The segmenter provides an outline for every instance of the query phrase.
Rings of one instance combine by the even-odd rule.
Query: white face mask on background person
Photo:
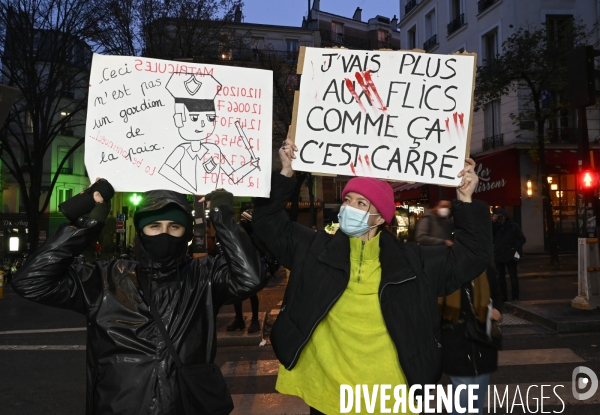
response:
[[[373,228],[377,227],[378,225],[370,226],[368,223],[369,217],[373,215],[378,216],[380,215],[367,212],[350,206],[342,206],[338,215],[338,219],[340,226],[340,230],[350,237],[358,237],[364,234]]]
[[[448,208],[440,208],[436,210],[438,211],[437,212],[438,216],[443,217],[448,217],[450,213],[450,209]]]

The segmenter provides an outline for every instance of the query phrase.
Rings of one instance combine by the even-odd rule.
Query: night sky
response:
[[[254,23],[269,24],[291,26],[300,26],[302,22],[302,18],[307,15],[308,1],[304,0],[245,0],[243,9],[244,23]],[[362,8],[362,21],[365,22],[370,18],[380,15],[391,19],[395,14],[399,19],[399,0],[321,0],[320,5],[321,11],[336,14],[350,18],[352,17],[357,7]]]

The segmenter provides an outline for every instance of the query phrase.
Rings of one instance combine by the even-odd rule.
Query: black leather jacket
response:
[[[379,290],[380,305],[388,333],[395,345],[401,367],[410,385],[436,383],[442,375],[440,323],[437,298],[455,291],[464,283],[478,277],[487,265],[492,251],[489,206],[475,199],[472,203],[452,202],[456,228],[456,242],[451,246],[419,246],[414,243],[402,243],[385,231],[381,233],[380,244],[381,280]],[[292,370],[315,329],[346,289],[350,274],[350,245],[348,236],[340,231],[332,236],[323,231],[316,232],[304,226],[289,221],[285,212],[285,206],[295,186],[295,180],[276,173],[272,177],[271,199],[256,199],[252,223],[255,235],[291,273],[281,309],[271,333],[271,341],[276,355],[287,370]],[[364,339],[366,346],[370,339]]]
[[[174,402],[179,395],[174,373],[175,365],[143,299],[138,279],[142,274],[151,275],[151,295],[183,363],[203,363],[213,360],[216,351],[215,316],[222,304],[238,301],[255,293],[265,284],[260,268],[260,258],[246,233],[235,223],[232,209],[228,205],[211,209],[210,215],[225,255],[216,261],[213,257],[193,259],[186,258],[168,270],[156,269],[155,264],[123,260],[102,261],[90,264],[72,265],[73,259],[95,240],[100,231],[99,225],[87,229],[65,224],[35,252],[15,277],[11,285],[17,293],[28,299],[42,304],[74,310],[87,316],[87,415],[122,414],[166,415],[175,413]]]

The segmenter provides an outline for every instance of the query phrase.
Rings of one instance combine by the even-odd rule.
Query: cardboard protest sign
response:
[[[292,167],[296,170],[325,174],[368,176],[385,179],[448,185],[458,185],[461,179],[455,178],[464,165],[465,155],[469,152],[476,56],[472,54],[438,55],[407,51],[366,51],[339,49],[304,48],[300,53],[301,85],[296,97],[293,125],[293,137],[299,150]]]
[[[85,146],[85,162],[90,178],[102,177],[110,181],[116,191],[145,191],[155,189],[167,189],[192,194],[205,194],[217,188],[224,188],[237,196],[268,196],[270,192],[270,178],[272,150],[272,72],[257,69],[178,62],[136,57],[94,55],[90,79]]]

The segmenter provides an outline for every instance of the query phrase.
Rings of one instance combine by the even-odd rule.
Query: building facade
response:
[[[590,35],[589,43],[598,48],[599,41],[597,28],[600,14],[600,4],[591,0],[533,0],[529,1],[509,0],[482,0],[475,2],[464,0],[400,0],[401,28],[403,49],[421,49],[428,53],[447,54],[464,51],[477,53],[477,65],[485,65],[486,60],[501,54],[503,42],[520,28],[539,28],[545,23],[548,33],[559,33],[566,23],[572,20],[585,24]],[[535,134],[533,121],[515,122],[514,115],[524,109],[528,101],[527,92],[519,90],[487,104],[482,110],[474,113],[471,140],[471,155],[479,164],[480,186],[478,196],[492,205],[505,207],[509,215],[521,225],[527,238],[524,250],[531,253],[545,252],[548,248],[546,231],[544,223],[539,170],[530,153]],[[546,148],[546,163],[550,184],[553,214],[560,252],[577,252],[577,231],[575,211],[575,189],[577,166],[577,114],[575,110],[565,110],[557,121],[545,124]],[[588,107],[587,122],[591,149],[597,146],[600,136],[600,113],[597,107]],[[397,198],[415,197],[415,189],[403,189],[414,193],[403,193],[401,188]],[[423,202],[428,200],[422,195],[439,192],[428,185],[428,191],[420,189]],[[532,195],[527,195],[528,181]]]

